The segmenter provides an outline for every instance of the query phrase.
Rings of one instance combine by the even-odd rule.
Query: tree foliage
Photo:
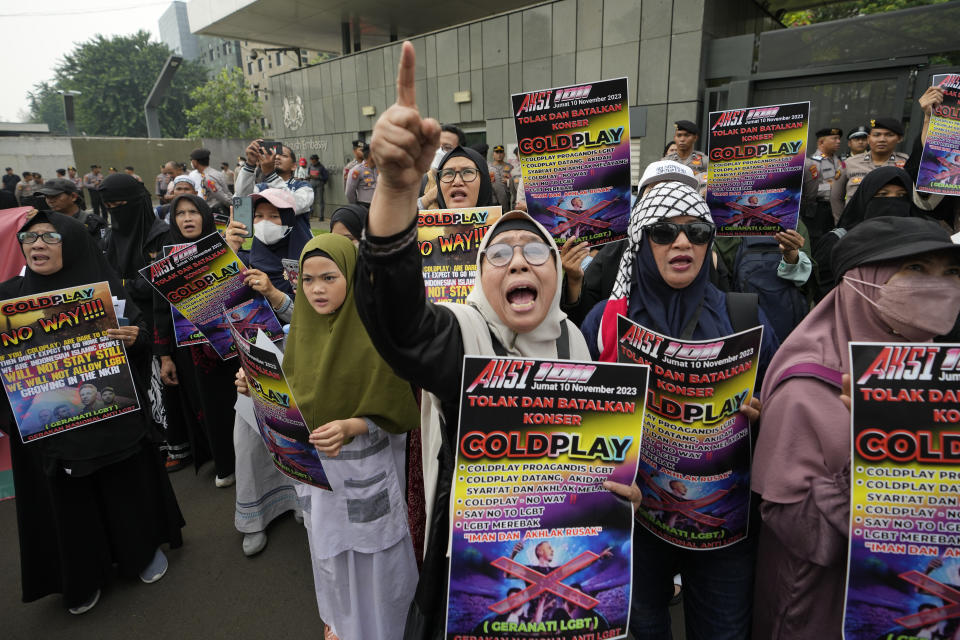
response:
[[[53,82],[39,82],[29,96],[31,121],[48,123],[53,131],[65,131],[62,100],[56,90],[74,90],[82,93],[75,98],[75,112],[78,130],[86,135],[105,136],[145,137],[147,133],[144,112],[144,104],[166,60],[172,52],[165,44],[150,41],[150,33],[142,30],[130,35],[107,38],[101,35],[79,44],[56,65]],[[207,73],[203,65],[185,60],[175,74],[168,94],[158,111],[162,135],[169,137],[184,137],[187,129],[185,111],[194,104],[189,92],[206,81]]]
[[[798,11],[785,12],[781,18],[781,22],[788,27],[796,27],[872,14],[943,3],[950,0],[873,0],[867,1],[857,0],[831,4],[826,6]]]
[[[258,121],[262,116],[262,110],[251,89],[247,86],[241,68],[234,67],[229,69],[222,69],[219,74],[203,85],[197,87],[191,92],[190,97],[194,104],[186,113],[189,137],[230,138],[255,138],[262,135],[262,129]]]

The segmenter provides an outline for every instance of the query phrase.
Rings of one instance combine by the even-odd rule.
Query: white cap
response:
[[[656,182],[675,181],[683,183],[695,189],[699,189],[699,182],[690,168],[677,162],[668,160],[661,160],[650,163],[645,169],[638,187],[640,192],[647,186]]]
[[[198,191],[197,184],[193,179],[186,175],[181,175],[174,178],[173,183],[175,185],[179,183],[186,182],[192,186],[195,191]]]

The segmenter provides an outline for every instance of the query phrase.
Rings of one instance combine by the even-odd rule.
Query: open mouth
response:
[[[531,310],[535,305],[538,295],[537,289],[532,285],[525,283],[518,283],[508,288],[506,295],[506,299],[512,310],[519,312],[523,312]]]
[[[30,257],[32,263],[36,265],[44,264],[49,261],[49,256],[45,254],[39,253],[32,253]]]
[[[450,192],[450,196],[451,200],[457,200],[464,199],[468,198],[468,192],[464,189],[459,188],[455,188]]]
[[[677,270],[684,270],[689,269],[693,262],[692,256],[685,255],[681,255],[673,258],[669,261],[671,267]]]
[[[311,299],[311,304],[316,307],[323,307],[327,305],[329,299],[321,298]]]

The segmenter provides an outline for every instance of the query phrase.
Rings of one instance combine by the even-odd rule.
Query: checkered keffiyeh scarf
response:
[[[683,183],[670,181],[657,184],[635,204],[628,225],[628,245],[622,256],[611,294],[604,311],[597,339],[602,361],[616,361],[616,347],[617,315],[626,316],[636,256],[641,246],[644,228],[659,221],[680,216],[691,216],[713,223],[709,208],[697,190]]]

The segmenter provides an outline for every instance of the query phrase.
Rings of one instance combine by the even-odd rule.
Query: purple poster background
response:
[[[908,640],[921,638],[946,639],[960,638],[960,399],[960,344],[874,343],[850,343],[852,391],[851,495],[847,581],[843,634],[847,640],[874,639]]]
[[[709,113],[709,164],[706,199],[717,227],[717,236],[772,236],[779,231],[797,228],[808,127],[810,102],[803,102]]]
[[[934,111],[930,120],[927,136],[923,149],[917,180],[917,189],[924,192],[948,195],[960,195],[960,74],[940,74],[932,76],[933,86],[940,86],[944,93],[943,102]]]
[[[636,518],[647,529],[669,543],[689,549],[709,549],[727,546],[745,539],[749,525],[751,440],[749,420],[739,410],[753,394],[763,327],[707,341],[681,341],[655,333],[619,315],[618,320],[618,360],[652,366],[637,482],[644,497]]]
[[[595,246],[625,238],[630,209],[630,141],[627,78],[621,78],[512,95],[512,100],[525,197],[530,215],[550,231],[559,245],[574,237]]]

